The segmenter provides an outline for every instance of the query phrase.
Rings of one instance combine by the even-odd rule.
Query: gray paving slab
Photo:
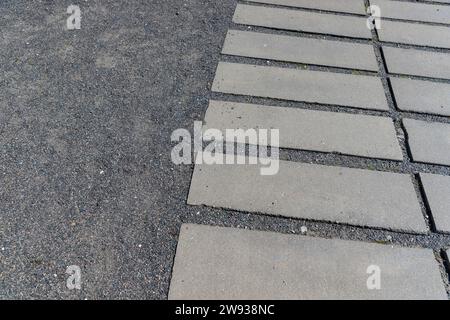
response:
[[[399,78],[390,78],[398,108],[402,110],[423,113],[435,114],[439,115],[450,116],[450,84]]]
[[[269,176],[262,176],[260,170],[263,165],[250,164],[247,157],[245,164],[222,165],[218,164],[211,165],[203,164],[195,166],[188,198],[188,204],[227,208],[244,211],[298,218],[329,221],[362,226],[367,226],[421,232],[426,232],[427,228],[409,175],[376,171],[300,163],[279,160],[279,170],[277,174]]]
[[[223,132],[227,129],[246,129],[254,128],[279,129],[280,140],[278,145],[283,148],[288,148],[340,153],[359,156],[397,160],[403,160],[402,152],[400,148],[393,123],[391,118],[383,117],[298,109],[218,101],[210,101],[204,120],[204,129],[216,128]]]
[[[342,36],[357,38],[371,39],[371,33],[366,24],[366,18],[362,17],[348,16],[330,14],[286,9],[238,4],[233,19],[234,23],[242,24],[287,30]]]
[[[434,174],[420,173],[422,184],[423,184],[427,200],[430,207],[435,225],[438,231],[450,233],[450,176],[443,176]]]
[[[410,119],[404,119],[403,122],[408,135],[408,144],[411,150],[413,161],[444,165],[450,165],[450,124],[442,123],[434,123]]]
[[[378,71],[378,65],[372,45],[335,41],[278,35],[234,30],[230,30],[227,35],[222,53],[232,55],[275,60],[281,61],[330,66],[374,71]]]
[[[220,62],[218,66],[212,87],[212,91],[234,94],[255,96],[288,100],[338,105],[368,109],[383,110],[389,110],[382,84],[379,78],[375,76],[368,76],[305,70],[232,63]]]
[[[382,20],[381,27],[378,31],[379,39],[383,41],[432,47],[445,48],[450,48],[450,26],[434,26],[424,24],[396,21]]]
[[[285,299],[418,299],[447,299],[446,293],[437,262],[431,249],[397,247],[388,245],[333,239],[326,239],[259,231],[188,224],[184,224],[181,228],[170,286],[169,299],[260,299],[264,300]],[[372,267],[379,271],[379,289],[368,286],[369,278],[374,276]]]
[[[384,17],[416,21],[450,24],[450,6],[444,5],[408,2],[404,1],[382,0],[370,0],[370,4],[379,6],[381,11],[381,16]]]
[[[392,73],[421,76],[435,78],[450,79],[450,54],[446,53],[433,52],[421,50],[389,47],[383,46],[383,50],[387,65],[388,71]]]
[[[360,14],[365,15],[366,13],[364,2],[363,0],[347,0],[343,1],[329,0],[319,0],[321,1],[313,0],[248,0],[251,2],[279,5],[301,8],[316,9],[338,12],[351,13]]]

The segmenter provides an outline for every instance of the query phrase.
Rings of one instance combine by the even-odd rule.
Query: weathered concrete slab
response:
[[[232,21],[239,24],[244,24],[279,29],[315,33],[370,39],[371,33],[366,24],[366,18],[360,17],[337,15],[296,10],[282,9],[269,7],[253,6],[238,4]]]
[[[234,94],[247,95],[287,100],[339,105],[368,109],[383,110],[389,110],[382,84],[379,77],[304,70],[231,63],[219,62],[212,88],[213,91]]]
[[[408,135],[408,144],[411,150],[413,160],[415,161],[435,164],[450,165],[450,124],[442,123],[433,123],[409,119],[404,119],[403,122]]]
[[[450,54],[425,51],[421,50],[389,47],[383,46],[383,50],[386,60],[388,71],[391,73],[413,75],[436,78],[450,79]]]
[[[435,224],[437,230],[440,231],[450,233],[450,176],[444,176],[432,174],[421,173],[420,175],[424,188],[427,200],[430,207]]]
[[[288,299],[447,299],[439,268],[432,251],[428,249],[394,247],[394,246],[334,239],[327,239],[240,229],[183,224],[181,230],[173,270],[168,299],[259,299],[263,300]],[[369,277],[374,275],[374,269],[378,270],[380,276],[379,289],[368,287]]]
[[[382,17],[394,18],[399,19],[417,21],[450,24],[450,7],[445,5],[417,3],[401,1],[383,0],[370,0],[370,4],[380,6]]]
[[[279,129],[280,139],[279,147],[328,152],[334,152],[352,155],[397,160],[403,160],[402,153],[398,143],[394,126],[391,118],[340,113],[267,106],[217,101],[211,101],[206,113],[204,129],[215,128],[223,132],[227,129],[243,129],[272,128]]]
[[[378,31],[379,38],[383,41],[417,45],[444,48],[450,48],[450,27],[446,26],[424,25],[426,24],[404,22],[396,21],[382,20],[382,27]]]
[[[260,173],[261,165],[248,164],[218,165],[196,165],[194,171],[188,198],[188,204],[213,206],[245,211],[299,218],[329,221],[356,225],[422,232],[427,230],[411,179],[409,175],[339,167],[280,161],[278,174],[263,177]]]
[[[300,8],[317,9],[329,11],[339,12],[360,14],[365,15],[366,13],[364,2],[363,0],[347,0],[343,1],[329,0],[319,0],[321,1],[313,0],[250,0],[248,1],[269,4],[280,5]]]
[[[441,115],[450,116],[450,85],[448,84],[417,80],[397,78],[391,78],[390,79],[393,89],[398,108],[402,110]]]
[[[297,37],[231,30],[227,34],[222,53],[232,55],[275,60],[337,67],[358,69],[374,71],[378,71],[378,64],[374,53],[373,46],[364,44]]]

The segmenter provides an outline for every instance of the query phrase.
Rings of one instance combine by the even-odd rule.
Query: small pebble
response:
[[[306,233],[308,230],[306,226],[302,226],[300,230],[301,232],[302,233]]]

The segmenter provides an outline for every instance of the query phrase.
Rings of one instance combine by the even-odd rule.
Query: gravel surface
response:
[[[166,298],[171,266],[182,216],[196,210],[185,205],[192,168],[188,166],[174,166],[170,159],[172,131],[178,128],[192,128],[194,120],[201,119],[207,106],[209,88],[214,75],[224,37],[235,6],[235,2],[154,0],[38,1],[2,0],[0,4],[0,75],[0,298],[50,298],[103,299],[130,298],[145,299]],[[65,287],[67,265],[79,265],[82,270],[83,291],[70,291]],[[67,6],[78,3],[82,12],[81,30],[66,31]]]
[[[187,206],[186,202],[193,166],[173,164],[170,159],[171,147],[170,135],[177,128],[192,129],[194,120],[202,120],[210,98],[344,112],[391,115],[395,119],[398,133],[402,135],[399,118],[408,113],[398,113],[390,100],[391,112],[384,113],[254,98],[211,94],[210,88],[218,60],[254,63],[253,59],[219,56],[237,1],[191,0],[128,0],[50,1],[2,0],[0,4],[0,173],[0,298],[65,299],[166,299],[179,229],[182,223],[195,223],[341,238],[434,249],[438,260],[445,258],[441,250],[450,246],[450,236],[433,232],[422,235],[246,213],[220,209]],[[281,157],[288,160],[410,173],[429,172],[450,175],[449,167],[413,164],[407,158],[403,163],[314,152],[282,150]],[[65,31],[66,9],[70,4],[80,5],[82,12],[81,30]],[[65,269],[70,265],[80,265],[82,272],[82,290],[67,290]],[[413,114],[412,118],[448,122],[448,118]],[[352,72],[347,70],[311,66],[311,69]],[[274,65],[305,68],[298,64],[270,63]],[[416,177],[416,185],[421,202],[420,181]],[[424,216],[430,212],[422,201]],[[441,262],[444,281],[448,277]],[[388,83],[384,80],[386,92],[390,95]],[[403,143],[404,156],[409,152]],[[386,77],[383,67],[379,74]],[[268,64],[258,59],[257,64]]]

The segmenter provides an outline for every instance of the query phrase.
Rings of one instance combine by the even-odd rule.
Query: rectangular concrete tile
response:
[[[402,110],[441,115],[450,116],[450,85],[448,84],[417,80],[396,78],[390,78],[398,108]]]
[[[340,153],[361,156],[397,160],[404,159],[397,139],[395,129],[391,118],[383,117],[319,111],[305,110],[294,108],[288,108],[236,103],[217,101],[211,101],[206,113],[204,129],[215,128],[223,132],[227,129],[279,129],[280,140],[279,147],[288,148]]]
[[[255,96],[287,100],[338,105],[368,109],[383,110],[388,110],[386,98],[382,84],[379,77],[304,70],[231,63],[220,62],[218,66],[212,89],[213,91],[234,94]]]
[[[404,119],[403,122],[408,135],[408,144],[411,150],[413,160],[415,161],[435,164],[450,165],[450,124],[442,123],[428,122],[410,119]]]
[[[380,7],[382,17],[393,18],[405,20],[450,24],[450,6],[434,4],[417,3],[401,1],[385,0],[370,0],[370,5],[376,5]]]
[[[222,165],[218,164],[210,165],[204,164],[195,166],[188,198],[188,204],[227,208],[236,210],[291,217],[330,221],[354,225],[386,228],[419,232],[426,232],[427,230],[410,175],[300,163],[279,160],[279,170],[277,174],[269,176],[262,176],[260,170],[263,165],[249,164],[249,158],[244,164]]]
[[[345,16],[296,10],[282,9],[269,7],[253,6],[238,4],[233,19],[233,23],[251,25],[278,29],[307,32],[360,38],[371,39],[371,33],[366,24],[366,17]]]
[[[183,224],[181,230],[172,275],[169,293],[169,300],[188,299],[230,299],[268,300],[289,299],[307,300],[312,299],[400,299],[447,299],[446,293],[438,265],[431,249],[397,247],[386,245],[344,240],[319,238],[259,231],[188,224]],[[368,279],[379,271],[380,289],[368,289]]]
[[[386,60],[388,71],[391,73],[413,75],[436,78],[450,79],[450,54],[425,51],[421,50],[389,47],[383,46],[383,50]]]
[[[232,55],[275,60],[337,67],[358,69],[374,71],[378,71],[378,66],[372,45],[361,44],[327,40],[295,37],[233,30],[229,30],[227,35],[222,53]]]
[[[360,14],[365,15],[366,13],[364,2],[363,0],[346,0],[344,1],[328,0],[270,0],[250,0],[248,1],[269,4],[280,5],[300,8],[317,9],[329,11],[339,12]]]
[[[382,20],[382,27],[378,31],[379,38],[383,41],[417,45],[434,47],[445,48],[450,48],[450,26],[434,26],[416,23]]]
[[[440,231],[450,233],[450,176],[444,176],[432,174],[421,173],[420,175],[421,179],[425,192],[428,203],[430,207],[435,224],[437,230]]]

